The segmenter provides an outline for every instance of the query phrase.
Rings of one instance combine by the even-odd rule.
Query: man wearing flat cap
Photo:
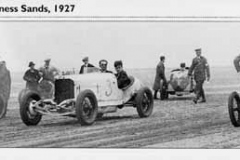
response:
[[[54,93],[55,88],[54,84],[57,76],[60,76],[60,71],[56,68],[54,66],[50,65],[51,59],[49,58],[47,58],[44,60],[45,62],[44,66],[40,67],[39,71],[41,76],[42,76],[42,80],[40,82],[39,87],[39,91],[44,98],[52,98]]]
[[[10,96],[11,86],[11,79],[10,72],[7,68],[6,66],[6,62],[0,57],[0,119],[4,117],[5,117],[5,116],[7,112],[8,101]]]
[[[82,60],[84,64],[81,66],[79,74],[83,74],[85,69],[86,68],[90,67],[94,67],[95,66],[89,63],[89,58],[88,57],[84,57]]]
[[[196,81],[195,92],[196,96],[193,101],[195,102],[193,103],[198,103],[199,98],[203,98],[201,99],[203,100],[199,101],[203,103],[206,102],[205,94],[204,92],[203,85],[205,80],[209,81],[210,79],[210,70],[209,65],[206,58],[201,55],[202,53],[202,52],[201,48],[199,48],[195,50],[196,54],[196,57],[193,59],[192,64],[189,70],[188,75],[189,77],[193,75],[192,74],[193,72],[195,83]]]
[[[111,71],[107,70],[107,64],[108,64],[107,60],[103,59],[99,61],[100,72],[103,73],[114,73]]]
[[[60,73],[60,71],[56,68],[54,66],[50,65],[51,59],[49,58],[47,58],[43,61],[45,62],[44,66],[40,67],[39,71],[40,73],[40,75],[42,75],[43,80],[51,81],[53,84],[55,81],[56,75],[57,77]]]
[[[26,82],[26,88],[30,90],[35,90],[36,92],[39,82],[39,81],[41,78],[39,71],[35,69],[35,64],[31,61],[28,66],[29,68],[25,73],[23,77],[23,78]]]

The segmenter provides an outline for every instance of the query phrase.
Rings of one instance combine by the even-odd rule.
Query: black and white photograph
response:
[[[138,1],[134,0],[103,0],[99,1],[93,0],[83,1],[71,1],[57,1],[38,3],[34,7],[34,2],[0,2],[0,148],[24,148],[57,149],[61,148],[70,149],[102,149],[144,149],[142,151],[168,149],[240,149],[240,20],[239,1],[216,1],[184,0],[180,1],[174,0],[167,1],[145,0]]]

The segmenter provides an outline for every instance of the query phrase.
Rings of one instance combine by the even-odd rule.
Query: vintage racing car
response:
[[[189,94],[193,92],[194,92],[195,84],[193,80],[193,77],[189,78],[188,77],[188,68],[187,66],[184,70],[178,69],[172,70],[170,75],[170,79],[167,84],[163,84],[165,83],[161,82],[160,96],[161,100],[168,99],[169,95],[169,94],[174,95],[181,96]]]
[[[101,117],[104,113],[116,112],[120,108],[127,106],[132,106],[136,108],[137,112],[140,117],[146,117],[150,116],[153,110],[153,98],[151,90],[145,86],[136,78],[131,77],[131,84],[123,89],[119,89],[117,85],[117,80],[114,74],[108,73],[98,73],[94,72],[96,73],[92,73],[77,75],[68,75],[56,80],[53,88],[55,88],[52,98],[47,98],[38,91],[24,90],[20,93],[19,97],[20,109],[20,113],[22,121],[27,125],[37,125],[41,121],[42,115],[57,115],[64,116],[77,117],[77,118],[81,125],[89,125],[93,124],[97,117]]]

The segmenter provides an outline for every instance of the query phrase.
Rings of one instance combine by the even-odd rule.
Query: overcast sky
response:
[[[176,22],[97,22],[0,22],[0,54],[7,62],[9,68],[14,71],[26,70],[29,61],[34,61],[38,67],[43,64],[44,57],[51,56],[53,65],[60,68],[80,68],[83,56],[88,55],[91,63],[98,66],[98,61],[103,58],[109,60],[109,66],[112,67],[114,61],[119,59],[123,60],[125,68],[144,68],[155,67],[161,54],[166,56],[166,66],[173,67],[177,67],[182,62],[186,62],[188,66],[195,55],[194,49],[201,47],[203,50],[203,54],[208,60],[211,66],[231,66],[233,58],[240,53],[240,23],[230,23]],[[96,1],[91,0],[87,1],[83,1],[82,11],[82,15],[127,15],[134,15],[183,16],[217,16],[240,16],[239,5],[238,1],[219,1],[213,0],[208,3],[201,3],[197,0],[185,1],[187,0],[181,0],[182,3],[173,0],[167,1],[162,1],[161,5],[153,0],[148,3],[145,1],[124,1],[116,1],[102,0],[102,2],[110,2],[105,5]],[[119,6],[123,6],[121,12]],[[94,7],[90,9],[90,6]]]

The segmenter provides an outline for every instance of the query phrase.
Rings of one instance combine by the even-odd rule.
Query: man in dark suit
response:
[[[93,65],[89,63],[89,58],[87,57],[85,57],[81,60],[85,63],[81,66],[79,74],[83,74],[84,73],[84,69],[88,67],[95,67]]]
[[[193,103],[198,103],[199,98],[202,97],[202,99],[203,100],[199,101],[203,103],[207,101],[206,100],[204,91],[203,86],[205,80],[209,81],[210,79],[210,72],[209,65],[206,58],[202,56],[201,55],[202,51],[201,48],[195,50],[196,54],[196,57],[193,59],[192,64],[189,70],[188,75],[189,77],[192,76],[193,71],[194,73],[194,79],[196,83],[195,92],[196,96],[193,101],[195,102]]]
[[[153,87],[154,93],[154,99],[157,99],[157,94],[158,92],[161,88],[161,80],[163,80],[163,86],[166,87],[167,87],[167,81],[165,75],[165,65],[164,67],[165,57],[163,56],[160,57],[160,62],[158,64],[156,68],[156,74],[154,83]]]
[[[39,71],[34,68],[35,64],[32,62],[30,62],[28,66],[31,69],[28,69],[25,73],[23,78],[26,82],[26,87],[27,89],[37,91],[37,90],[39,83],[40,78],[41,80],[41,76],[39,72]]]

